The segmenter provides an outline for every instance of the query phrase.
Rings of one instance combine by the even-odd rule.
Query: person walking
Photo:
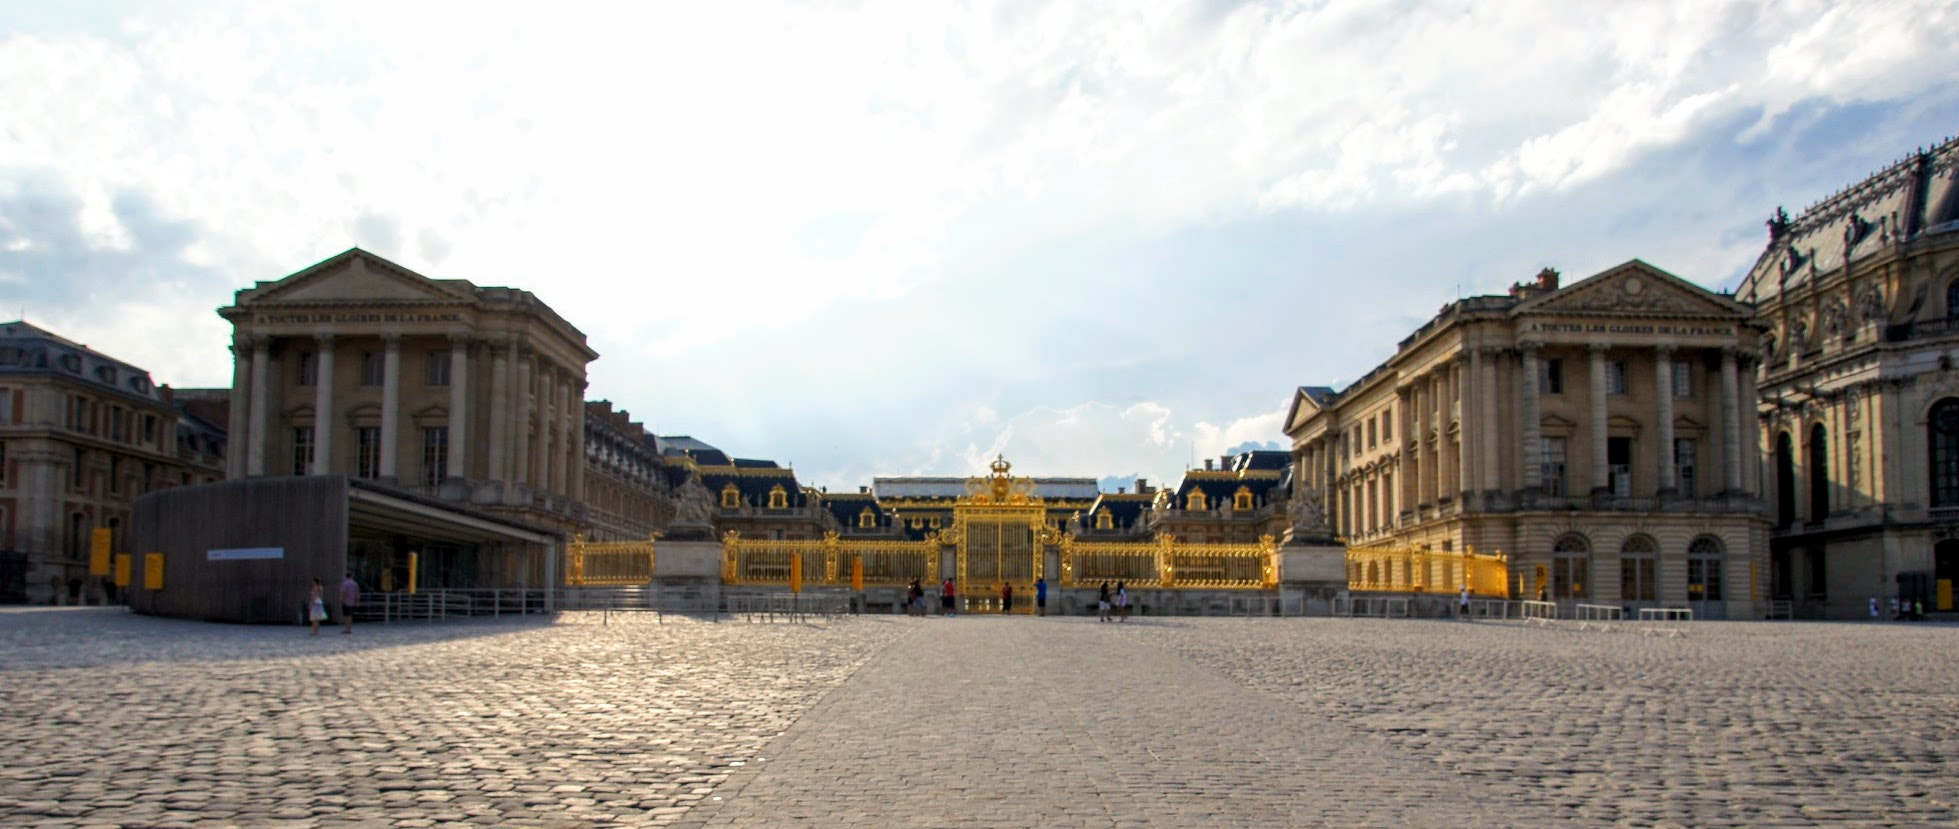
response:
[[[350,571],[346,571],[340,586],[341,613],[343,621],[343,634],[351,634],[354,608],[358,606],[359,602],[360,587]]]
[[[1465,621],[1470,621],[1470,599],[1468,585],[1464,583],[1461,588],[1459,602],[1459,618]]]
[[[1129,599],[1124,582],[1118,581],[1115,596],[1115,603],[1118,615],[1118,621],[1126,622],[1129,615]]]
[[[942,615],[949,617],[954,615],[956,593],[954,581],[950,578],[946,578],[942,584],[941,603]]]
[[[923,595],[921,581],[915,578],[907,586],[905,603],[907,615],[920,617],[924,616]]]
[[[1098,595],[1098,621],[1109,621],[1111,603],[1110,584],[1105,581],[1101,583]]]
[[[1035,584],[1036,596],[1036,604],[1037,616],[1045,617],[1045,610],[1047,599],[1047,587],[1044,578],[1038,578]]]
[[[323,585],[319,577],[313,577],[310,589],[307,610],[307,617],[310,623],[312,636],[318,636],[320,623],[327,618],[327,612],[324,604],[323,593]]]
[[[1010,614],[1012,611],[1013,591],[1011,584],[1007,582],[1003,582],[1001,586],[1001,605],[1003,614]]]

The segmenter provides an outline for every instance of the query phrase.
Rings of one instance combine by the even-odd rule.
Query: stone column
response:
[[[557,437],[560,450],[556,459],[556,492],[569,498],[572,493],[572,479],[574,472],[582,467],[582,446],[575,439],[578,424],[583,419],[578,416],[579,403],[576,386],[568,375],[561,375],[557,398],[559,406],[559,431]]]
[[[1736,493],[1742,490],[1741,473],[1741,431],[1739,423],[1740,407],[1739,383],[1736,351],[1730,347],[1722,350],[1721,369],[1722,397],[1720,406],[1723,432],[1724,486],[1727,492]],[[1802,445],[1799,440],[1795,445]]]
[[[268,450],[268,402],[270,365],[269,350],[269,337],[260,336],[253,339],[248,425],[247,472],[248,476],[262,476],[266,474],[266,457]]]
[[[502,342],[492,342],[490,346],[491,361],[490,436],[487,447],[488,463],[487,475],[489,480],[500,484],[506,480],[506,462],[509,444],[509,424],[512,405],[509,399],[510,380],[509,375],[508,345]]]
[[[1436,498],[1430,491],[1435,463],[1429,441],[1429,437],[1432,424],[1432,413],[1429,401],[1429,378],[1425,376],[1416,379],[1410,393],[1413,412],[1413,431],[1411,436],[1416,440],[1415,458],[1416,462],[1414,488],[1417,505],[1433,504]]]
[[[1594,343],[1589,346],[1590,432],[1591,483],[1594,492],[1606,491],[1609,486],[1607,459],[1608,419],[1606,369],[1606,344]]]
[[[586,458],[585,435],[584,397],[586,383],[582,380],[574,384],[572,427],[573,431],[571,443],[573,450],[570,466],[570,497],[576,502],[581,502],[585,499]]]
[[[334,392],[335,388],[335,343],[332,334],[321,334],[316,339],[315,381],[316,387],[313,434],[314,456],[310,471],[313,475],[331,475],[335,416]]]
[[[445,478],[462,479],[467,477],[469,445],[467,438],[467,428],[469,420],[469,364],[468,357],[471,341],[465,334],[458,333],[450,335],[450,393],[448,451]]]
[[[1658,453],[1657,451],[1657,471],[1658,492],[1663,495],[1668,494],[1676,489],[1674,454],[1674,408],[1673,404],[1672,361],[1673,348],[1669,345],[1656,346],[1655,381]]]
[[[1479,451],[1482,470],[1478,487],[1487,493],[1493,493],[1500,488],[1499,456],[1497,449],[1501,430],[1498,425],[1497,400],[1497,362],[1501,353],[1500,348],[1486,347],[1483,354],[1477,397],[1480,403],[1480,412],[1478,422],[1478,434],[1473,438]]]
[[[540,355],[538,362],[534,384],[536,395],[535,409],[536,413],[535,437],[531,462],[535,491],[545,493],[554,491],[550,465],[551,437],[555,424],[555,410],[552,396],[555,389],[554,368],[546,364]]]
[[[1741,466],[1740,485],[1745,493],[1758,496],[1762,493],[1760,453],[1760,418],[1757,410],[1759,395],[1756,373],[1757,356],[1749,353],[1737,353],[1739,388],[1737,417],[1740,437],[1735,452]],[[1868,473],[1875,480],[1876,466],[1875,461],[1868,465]],[[1867,451],[1877,449],[1873,437],[1873,442],[1867,447]]]
[[[514,447],[512,457],[511,480],[519,486],[506,489],[509,501],[514,503],[519,495],[518,488],[529,486],[530,450],[532,427],[532,391],[534,383],[531,363],[532,353],[517,353],[518,345],[514,342],[512,346],[516,376],[514,399],[516,414],[513,425]]]
[[[1454,366],[1459,427],[1456,449],[1458,462],[1456,484],[1452,491],[1457,492],[1462,511],[1467,511],[1471,495],[1475,490],[1474,440],[1481,433],[1474,400],[1479,385],[1475,382],[1481,370],[1481,355],[1474,348],[1465,348],[1466,358],[1459,356]]]
[[[227,464],[227,478],[236,479],[248,475],[247,448],[252,437],[249,427],[249,410],[248,397],[250,390],[252,350],[249,336],[239,335],[234,337],[231,348],[234,358],[232,393],[228,396],[230,432],[226,454]]]
[[[1540,343],[1526,342],[1519,345],[1521,369],[1518,381],[1520,402],[1521,438],[1520,456],[1522,489],[1541,492],[1543,487],[1542,474],[1542,453],[1541,416],[1539,404]]]
[[[400,367],[400,336],[395,333],[383,334],[384,347],[383,396],[381,418],[378,474],[382,480],[397,481],[397,456],[399,451]]]
[[[1446,430],[1449,420],[1449,391],[1448,376],[1449,368],[1446,363],[1430,376],[1429,405],[1429,416],[1433,425],[1435,440],[1435,448],[1433,452],[1433,478],[1434,498],[1439,510],[1442,500],[1450,495],[1448,439]]]

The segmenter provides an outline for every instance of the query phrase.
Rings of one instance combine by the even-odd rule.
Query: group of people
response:
[[[321,622],[329,620],[329,616],[324,600],[324,588],[320,578],[313,577],[306,612],[313,637],[318,635]],[[359,586],[349,570],[345,575],[340,586],[341,612],[343,627],[343,634],[351,634],[353,608],[359,604]]]
[[[906,614],[921,617],[926,615],[925,597],[921,579],[914,579],[907,585],[905,602]],[[940,588],[940,616],[956,616],[957,593],[954,580],[946,578]],[[1045,616],[1048,594],[1048,587],[1044,578],[1037,578],[1034,585],[1036,615]],[[1001,613],[1012,613],[1014,596],[1012,583],[1002,582],[1000,591]]]
[[[1106,622],[1111,621],[1119,621],[1126,622],[1129,616],[1130,601],[1125,582],[1117,581],[1112,594],[1109,582],[1103,581],[1100,586],[1098,597],[1098,620]]]

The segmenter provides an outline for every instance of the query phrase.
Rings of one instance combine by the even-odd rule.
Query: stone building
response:
[[[1929,610],[1952,611],[1952,584],[1959,579],[1959,358],[1959,140],[1918,152],[1791,217],[1779,210],[1769,223],[1769,241],[1738,289],[1738,298],[1755,305],[1765,327],[1759,371],[1761,447],[1771,469],[1765,482],[1774,523],[1768,594],[1791,603],[1799,615],[1861,619],[1874,597],[1888,610],[1891,598],[1923,601]]]
[[[73,602],[98,598],[104,579],[90,577],[91,538],[97,528],[111,530],[111,553],[130,553],[125,535],[134,498],[154,490],[221,479],[225,440],[221,430],[181,409],[166,386],[156,386],[146,371],[22,321],[0,323],[0,603]]]
[[[1191,543],[1253,543],[1266,534],[1278,539],[1287,528],[1286,496],[1290,486],[1288,454],[1282,451],[1255,451],[1221,457],[1216,463],[1206,459],[1203,470],[1187,470],[1177,488],[1157,491],[1147,525],[1152,534],[1167,533]]]
[[[1314,386],[1298,390],[1286,419],[1296,476],[1346,543],[1356,547],[1392,547],[1508,554],[1513,595],[1626,606],[1691,606],[1704,616],[1750,618],[1765,584],[1768,528],[1759,494],[1753,372],[1760,333],[1745,305],[1634,260],[1566,287],[1550,269],[1504,296],[1477,296],[1451,303],[1400,343],[1393,357],[1341,391]]]
[[[585,403],[584,523],[586,537],[595,541],[645,538],[651,531],[667,527],[675,515],[676,503],[668,472],[654,437],[625,410],[614,411],[610,401],[594,401]]]
[[[528,291],[426,277],[357,247],[276,281],[238,291],[234,304],[218,312],[234,326],[235,371],[231,401],[231,478],[335,474],[385,483],[427,498],[483,510],[568,533],[585,530],[586,364],[597,357],[582,334]]]

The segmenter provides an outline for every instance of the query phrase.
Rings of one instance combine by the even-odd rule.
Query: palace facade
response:
[[[145,493],[176,486],[211,482],[222,478],[227,441],[221,428],[195,415],[164,386],[155,385],[148,372],[22,321],[0,323],[0,603],[68,603],[102,599],[106,573],[91,573],[91,544],[95,529],[108,530],[111,553],[126,553],[132,502]]]
[[[1754,304],[1765,332],[1758,371],[1761,448],[1772,469],[1765,482],[1773,520],[1769,594],[1808,616],[1862,619],[1875,599],[1889,615],[1891,599],[1921,602],[1927,610],[1951,611],[1959,567],[1959,146],[1957,139],[1910,156],[1790,218],[1779,210],[1769,223],[1769,241],[1738,290],[1738,299]]]
[[[1295,474],[1343,542],[1355,548],[1407,548],[1446,552],[1506,553],[1510,558],[1510,591],[1517,597],[1624,606],[1692,606],[1703,618],[1755,616],[1767,573],[1767,524],[1759,495],[1752,373],[1761,334],[1747,307],[1638,260],[1566,286],[1549,269],[1504,296],[1478,296],[1452,302],[1400,343],[1394,356],[1343,390],[1310,386],[1297,390],[1286,420]]]

